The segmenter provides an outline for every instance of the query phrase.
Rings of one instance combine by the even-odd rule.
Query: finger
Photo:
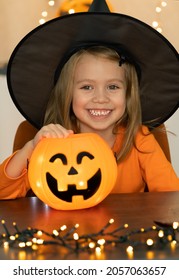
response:
[[[60,138],[62,137],[65,138],[74,133],[73,130],[69,130],[65,128],[60,125],[55,125],[53,128],[55,132],[57,137]]]

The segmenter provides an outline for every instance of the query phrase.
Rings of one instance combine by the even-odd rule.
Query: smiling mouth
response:
[[[79,190],[77,189],[75,184],[68,184],[67,186],[67,190],[65,191],[58,191],[58,186],[57,181],[48,171],[46,174],[46,180],[49,187],[49,188],[54,195],[60,199],[67,202],[72,202],[72,198],[75,196],[83,196],[84,200],[86,200],[93,196],[97,191],[101,183],[102,174],[100,169],[98,169],[98,170],[87,182],[87,189],[81,189]]]
[[[97,109],[99,110],[95,109],[97,110],[93,109],[90,109],[89,112],[91,115],[96,116],[106,116],[110,114],[111,112],[111,110]]]

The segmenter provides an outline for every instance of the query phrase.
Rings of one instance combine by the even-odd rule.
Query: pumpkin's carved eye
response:
[[[59,154],[55,154],[55,155],[51,157],[49,161],[52,162],[53,162],[57,159],[61,159],[62,163],[65,165],[67,165],[67,159],[65,155],[61,153],[57,153]]]
[[[88,152],[80,152],[77,156],[77,162],[79,165],[82,161],[83,157],[85,157],[85,156],[92,160],[93,158],[94,160],[94,156]]]

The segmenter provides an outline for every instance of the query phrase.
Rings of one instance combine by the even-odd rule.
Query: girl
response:
[[[27,175],[27,158],[29,161],[33,151],[37,144],[45,138],[67,137],[73,133],[78,133],[93,132],[99,134],[108,144],[114,153],[118,164],[118,177],[113,192],[117,193],[144,192],[146,185],[150,191],[179,191],[179,181],[171,165],[167,160],[158,144],[146,126],[142,125],[141,107],[140,100],[138,80],[138,74],[134,65],[129,62],[123,55],[110,47],[97,45],[90,47],[86,47],[76,52],[69,59],[64,66],[49,99],[44,120],[44,125],[39,131],[34,138],[2,164],[0,170],[1,183],[0,196],[1,199],[13,198],[24,196],[30,188]]]

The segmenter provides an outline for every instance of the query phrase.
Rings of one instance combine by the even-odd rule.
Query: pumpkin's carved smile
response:
[[[57,181],[48,171],[46,174],[46,178],[48,186],[51,191],[55,196],[64,201],[68,202],[72,202],[73,195],[74,196],[83,196],[84,200],[86,200],[93,196],[97,191],[101,183],[101,177],[102,177],[100,168],[88,181],[87,179],[87,189],[77,189],[75,184],[68,184],[67,186],[68,190],[64,191],[58,191],[57,182]]]

